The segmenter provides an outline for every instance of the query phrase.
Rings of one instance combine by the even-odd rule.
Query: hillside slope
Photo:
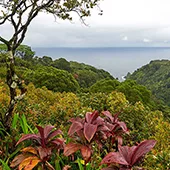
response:
[[[135,80],[140,84],[144,85],[149,89],[150,89],[155,96],[160,99],[164,101],[165,103],[166,104],[170,106],[170,61],[168,60],[156,60],[152,61],[148,64],[135,71],[134,73],[130,74],[127,75],[127,79],[131,79]]]

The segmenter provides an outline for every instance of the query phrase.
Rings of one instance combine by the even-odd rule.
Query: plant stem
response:
[[[84,170],[86,170],[86,162],[85,160]]]

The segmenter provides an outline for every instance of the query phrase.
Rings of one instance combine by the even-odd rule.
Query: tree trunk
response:
[[[11,122],[13,115],[13,111],[16,104],[18,100],[22,99],[26,91],[26,89],[22,86],[22,82],[19,79],[15,72],[15,61],[14,54],[12,50],[8,50],[7,55],[7,63],[6,61],[7,67],[7,74],[6,79],[10,92],[10,101],[7,112],[6,113],[4,117],[4,121],[3,122],[7,132],[10,132]],[[17,96],[16,90],[18,86],[21,92],[20,95]]]

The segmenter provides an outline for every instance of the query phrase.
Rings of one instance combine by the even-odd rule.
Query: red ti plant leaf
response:
[[[39,126],[42,130],[42,131],[44,134],[44,138],[48,138],[52,131],[55,127],[50,125],[48,125],[43,128]],[[37,127],[38,129],[38,126]]]
[[[15,157],[13,161],[12,162],[11,167],[14,167],[19,165],[19,169],[29,169],[33,168],[38,164],[40,163],[49,168],[47,169],[53,169],[47,161],[49,160],[52,154],[52,149],[54,149],[58,151],[64,147],[64,139],[60,138],[56,138],[57,135],[62,134],[61,130],[56,130],[53,128],[55,127],[50,125],[45,127],[37,126],[37,128],[39,132],[38,134],[28,134],[21,137],[17,143],[17,145],[22,142],[29,139],[32,139],[34,144],[34,146],[33,147],[29,146],[29,147],[23,149],[21,154],[19,156]],[[34,143],[36,140],[38,142]],[[19,161],[15,160],[18,159],[19,159]]]
[[[64,145],[64,139],[62,138],[59,138],[52,140],[51,143],[57,145],[55,146],[59,149],[63,149]]]
[[[91,153],[92,154],[91,148],[90,148],[87,146],[82,146],[80,150],[81,150],[81,153],[83,158],[85,162],[86,165],[87,161],[88,163],[91,157]]]
[[[119,113],[118,113],[113,116],[112,115],[109,111],[103,111],[105,112],[101,112],[107,117],[105,118],[106,126],[107,126],[109,130],[106,134],[109,140],[111,140],[111,142],[109,142],[113,145],[115,142],[116,140],[118,143],[118,145],[122,145],[123,141],[122,140],[122,134],[126,133],[127,134],[129,133],[128,129],[125,123],[120,121],[119,121],[118,117]],[[109,147],[109,151],[111,147],[111,144]],[[117,146],[116,147],[118,150]]]
[[[33,157],[31,156],[23,160],[20,164],[18,169],[21,170],[24,168],[24,170],[32,170],[40,161],[41,160],[37,157]]]
[[[40,146],[39,148],[38,146],[38,150],[39,154],[41,160],[46,161],[48,160],[51,154],[51,148],[44,148]]]
[[[55,137],[60,134],[62,134],[62,131],[60,130],[56,130],[52,132],[48,135],[48,142]]]
[[[125,123],[123,122],[119,122],[121,121],[117,122],[117,123],[119,126],[123,131],[123,132],[128,134],[129,132],[129,131]]]
[[[39,132],[38,134],[29,134],[22,136],[19,140],[16,145],[17,145],[22,142],[29,139],[36,140],[40,146],[44,148],[49,147],[50,144],[54,144],[56,143],[51,141],[54,141],[56,136],[63,133],[62,132],[61,130],[54,130],[53,132],[54,126],[49,125],[45,127],[44,128],[40,126],[36,126]],[[63,139],[63,143],[64,145],[64,141]],[[57,142],[56,144],[58,144]],[[56,147],[58,147],[57,145]],[[62,145],[61,146],[62,148]]]
[[[108,164],[106,165],[114,164],[129,165],[128,163],[122,155],[118,152],[111,152],[105,156],[101,162],[101,164]]]
[[[90,160],[92,151],[92,147],[91,146],[94,141],[95,141],[99,144],[102,144],[97,141],[100,141],[101,137],[105,136],[106,138],[105,131],[109,131],[109,128],[106,126],[105,125],[104,119],[99,116],[99,112],[97,111],[93,111],[95,112],[87,112],[84,119],[78,118],[73,118],[69,121],[73,123],[72,124],[68,132],[74,142],[75,143],[70,143],[65,146],[64,151],[64,155],[68,156],[69,155],[79,150],[81,151],[82,156],[86,163]]]
[[[82,145],[74,143],[69,143],[65,145],[64,150],[64,155],[67,156],[68,156],[74,153],[80,149]]]
[[[95,120],[97,120],[95,119],[99,116],[99,112],[97,111],[93,111],[95,112],[90,113],[92,112],[87,112],[85,118],[87,123],[91,123]]]
[[[12,160],[10,167],[14,168],[15,167],[19,165],[22,161],[28,157],[28,155],[21,154],[17,156]]]
[[[83,124],[81,122],[75,121],[74,121],[70,127],[68,132],[68,136],[69,134],[70,136],[74,134],[76,132],[82,129],[83,129]]]
[[[155,140],[146,140],[142,142],[139,145],[130,147],[128,146],[120,146],[119,148],[119,152],[112,152],[105,156],[101,163],[102,164],[108,164],[108,165],[117,163],[117,164],[121,165],[121,169],[124,170],[130,170],[141,158],[155,146],[156,142]]]
[[[122,154],[122,156],[126,161],[127,163],[128,161],[128,165],[131,165],[131,162],[132,156],[137,146],[131,146],[133,147],[125,146],[119,146],[119,152],[121,156]],[[126,164],[121,164],[124,165]]]
[[[112,132],[112,130],[115,130],[118,128],[121,128],[124,133],[128,133],[128,129],[125,123],[120,121],[119,121],[118,117],[119,113],[118,113],[113,116],[111,114],[109,111],[103,111],[105,112],[101,112],[107,117],[106,119],[106,123],[107,121],[108,126]]]
[[[39,135],[33,134],[25,134],[27,135],[23,135],[16,144],[17,145],[26,140],[32,139],[31,140],[33,140],[33,139],[36,140],[40,145],[41,141]]]
[[[90,143],[95,134],[97,130],[97,125],[94,125],[89,123],[85,123],[84,126],[84,135],[88,142]]]
[[[114,118],[110,112],[108,111],[103,111],[102,113],[112,121],[110,122],[114,122]]]
[[[45,128],[44,128],[40,126],[36,126],[39,132],[41,139],[41,146],[44,147],[46,146],[46,142],[45,138],[44,131]]]
[[[131,161],[132,165],[136,163],[136,162],[140,160],[140,158],[150,151],[154,146],[155,146],[156,142],[155,140],[146,140],[142,142],[136,147],[136,148],[133,153],[132,158],[131,156]]]

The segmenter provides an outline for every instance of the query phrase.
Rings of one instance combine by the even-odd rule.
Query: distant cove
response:
[[[131,73],[142,66],[149,63],[151,60],[162,59],[166,59],[170,60],[170,48],[165,47],[147,47],[149,48],[141,47],[134,47],[136,48],[129,47],[123,48],[125,47],[121,47],[119,48],[32,48],[36,53],[36,55],[40,57],[45,56],[49,56],[53,58],[53,59],[64,58],[68,60],[69,61],[76,61],[82,63],[88,64],[96,67],[97,68],[103,69],[109,72],[116,78],[116,77],[120,79],[121,80],[123,76],[124,76],[129,72]]]

